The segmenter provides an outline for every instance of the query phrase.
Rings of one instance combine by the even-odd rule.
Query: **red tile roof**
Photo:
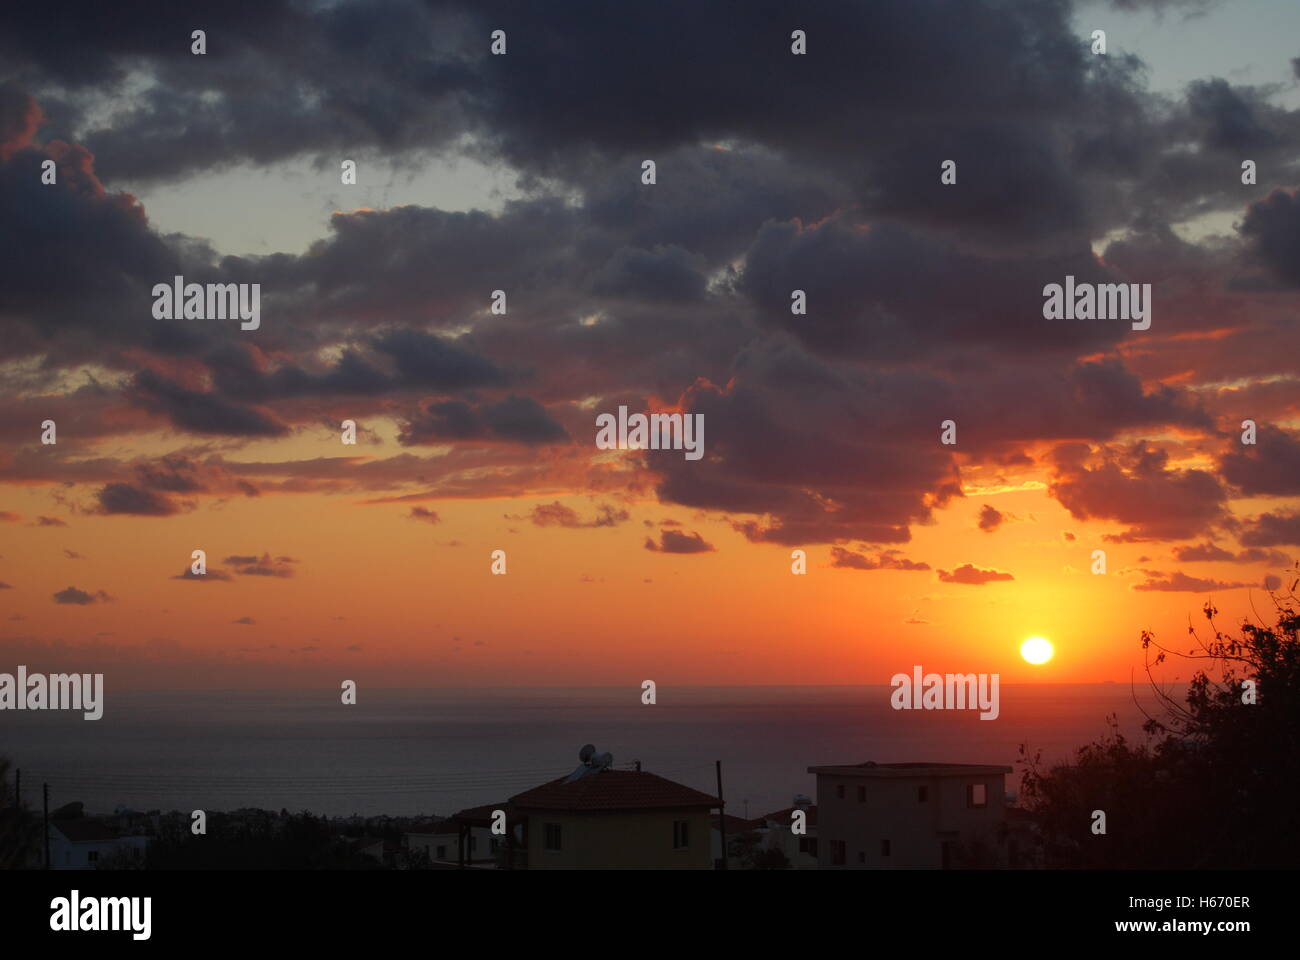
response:
[[[664,808],[713,808],[719,806],[716,797],[648,772],[606,770],[600,773],[590,774],[570,783],[564,782],[568,777],[559,778],[510,798],[510,803],[517,808],[537,810],[606,811]]]
[[[57,820],[50,822],[51,827],[56,828],[69,842],[101,842],[116,839],[117,835],[113,830],[99,821],[87,818],[81,819]]]

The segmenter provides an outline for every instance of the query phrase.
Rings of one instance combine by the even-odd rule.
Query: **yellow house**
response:
[[[559,778],[510,798],[510,805],[526,821],[527,869],[712,869],[710,810],[719,807],[718,798],[648,772],[605,769],[577,779]]]

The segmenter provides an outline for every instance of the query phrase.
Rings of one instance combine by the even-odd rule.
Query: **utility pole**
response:
[[[721,870],[727,870],[728,855],[722,782],[721,761],[716,761],[717,790],[719,815],[719,828],[721,847]]]
[[[49,794],[48,783],[43,783],[43,796],[44,846],[45,868],[47,871],[50,867],[49,832]]]

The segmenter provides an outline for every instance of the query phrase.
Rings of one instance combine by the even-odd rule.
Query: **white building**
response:
[[[94,870],[101,863],[125,851],[131,851],[143,858],[149,841],[146,836],[120,836],[98,820],[87,818],[51,821],[49,827],[50,868],[57,870]]]

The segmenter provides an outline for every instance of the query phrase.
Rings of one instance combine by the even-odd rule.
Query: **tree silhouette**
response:
[[[1137,745],[1124,738],[1112,716],[1108,735],[1077,750],[1073,763],[1045,767],[1022,746],[1022,794],[1037,830],[1044,866],[1095,868],[1259,868],[1300,866],[1300,808],[1294,792],[1300,779],[1300,613],[1296,592],[1300,577],[1294,577],[1286,593],[1269,592],[1274,609],[1274,623],[1244,621],[1235,637],[1218,629],[1216,608],[1208,601],[1202,610],[1209,629],[1188,625],[1194,644],[1185,652],[1159,643],[1149,630],[1140,634],[1146,672],[1159,706],[1143,725],[1148,741]],[[1157,681],[1157,669],[1173,657],[1197,664],[1183,702]],[[1096,831],[1097,811],[1105,815],[1105,833]]]

